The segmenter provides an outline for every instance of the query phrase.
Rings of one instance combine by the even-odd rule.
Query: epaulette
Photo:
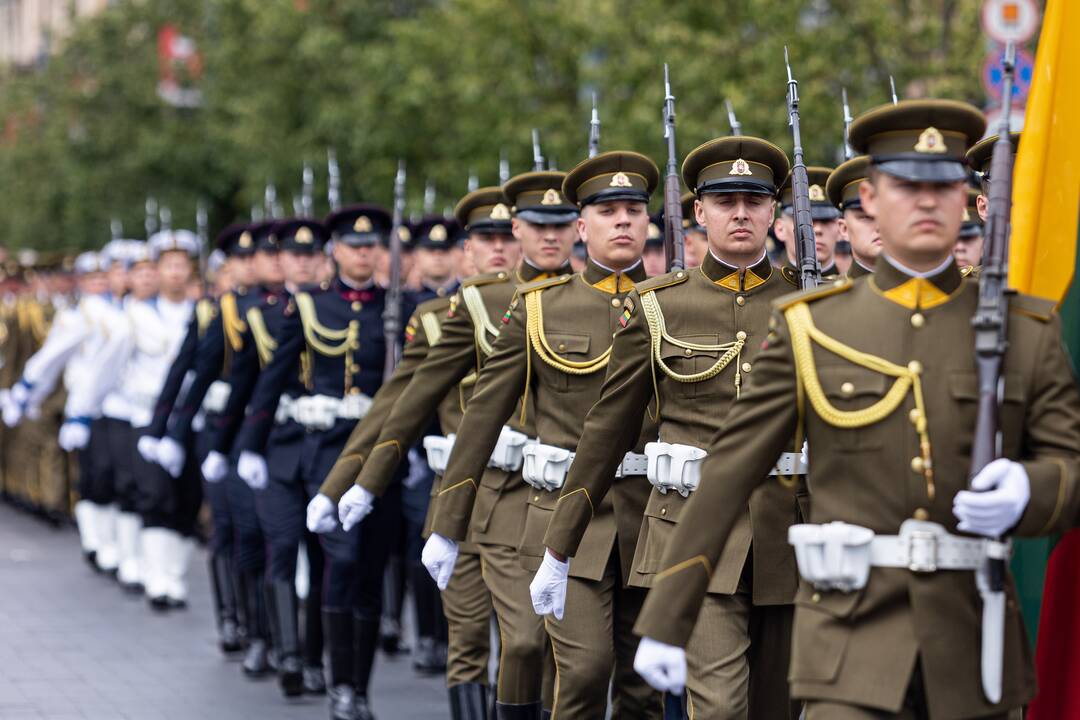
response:
[[[463,280],[461,284],[462,287],[482,286],[495,283],[508,281],[511,277],[510,271],[496,271],[494,272],[484,273],[471,276]]]
[[[246,323],[240,315],[236,294],[232,292],[226,292],[221,296],[219,303],[223,324],[223,330],[227,341],[234,352],[239,352],[243,347],[243,335],[247,330]]]
[[[640,293],[657,290],[662,288],[685,283],[689,278],[689,273],[685,270],[679,270],[667,273],[649,278],[636,284],[636,288]]]
[[[853,285],[853,281],[847,278],[841,278],[834,281],[827,281],[815,288],[784,295],[773,302],[774,309],[785,310],[798,303],[813,302],[826,297],[848,291]]]
[[[797,288],[799,287],[799,281],[798,272],[790,266],[784,265],[780,269],[781,274],[784,279]]]
[[[1011,294],[1008,299],[1010,312],[1029,317],[1044,323],[1049,322],[1055,313],[1056,303],[1040,297],[1024,294]]]
[[[575,275],[560,275],[554,277],[534,280],[530,282],[519,285],[517,289],[517,294],[524,295],[537,291],[564,284],[577,276]]]
[[[450,304],[452,296],[446,296],[433,298],[425,301],[416,306],[415,313],[417,316],[425,313],[433,312],[441,314]]]

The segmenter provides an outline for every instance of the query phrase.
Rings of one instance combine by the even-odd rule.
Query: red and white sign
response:
[[[1032,38],[1039,24],[1040,14],[1035,0],[984,0],[982,8],[982,26],[985,33],[994,40],[1003,44],[1010,42],[1022,45]]]
[[[159,77],[158,94],[163,100],[177,107],[196,107],[201,105],[202,99],[200,90],[192,85],[202,76],[202,60],[194,40],[181,34],[175,26],[165,25],[158,33]]]

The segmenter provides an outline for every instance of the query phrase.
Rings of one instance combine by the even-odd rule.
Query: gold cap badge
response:
[[[650,222],[648,226],[648,239],[655,239],[660,237],[661,233],[660,229],[658,225]]]
[[[366,216],[362,215],[354,222],[353,231],[360,233],[367,233],[372,232],[373,228],[371,220]]]
[[[432,227],[429,233],[430,239],[435,242],[444,242],[447,238],[447,231],[444,225],[440,224],[437,224]]]
[[[738,158],[733,162],[732,167],[728,174],[733,175],[748,176],[752,175],[749,165],[744,159]]]
[[[499,203],[492,208],[489,218],[493,220],[509,220],[511,217],[508,207],[504,203]]]
[[[400,225],[398,229],[398,236],[401,241],[406,242],[410,241],[412,236],[409,228],[404,225]]]
[[[824,192],[821,186],[817,184],[814,184],[809,187],[809,199],[812,201],[824,201],[826,200]]]
[[[962,218],[963,222],[970,222],[971,220],[971,216],[969,210],[966,208],[964,208]]]
[[[632,187],[629,177],[625,173],[620,171],[614,174],[609,185],[611,187],[620,187],[627,188]]]
[[[545,192],[541,202],[542,205],[557,205],[561,204],[561,198],[559,192],[552,188],[548,188]]]
[[[931,126],[925,129],[920,135],[914,149],[916,152],[937,154],[946,153],[947,151],[943,136],[939,130]]]
[[[253,241],[252,236],[250,232],[245,231],[241,235],[238,241],[239,247],[244,248],[250,248]]]
[[[307,227],[305,226],[298,229],[295,235],[295,241],[299,244],[311,244],[314,239],[312,231]]]

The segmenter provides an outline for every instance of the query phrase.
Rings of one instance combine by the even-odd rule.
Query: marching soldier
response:
[[[660,701],[634,674],[630,661],[636,642],[630,631],[645,593],[627,586],[634,546],[648,494],[645,456],[631,452],[618,464],[620,477],[638,476],[639,482],[620,482],[612,496],[599,504],[572,568],[544,554],[543,535],[580,437],[586,414],[598,398],[625,297],[644,276],[641,258],[648,227],[647,201],[658,183],[659,172],[652,160],[633,152],[602,153],[577,165],[563,180],[563,195],[582,209],[577,228],[589,249],[588,267],[581,273],[523,284],[502,320],[502,327],[458,432],[469,442],[456,444],[440,489],[438,512],[424,554],[428,570],[444,584],[454,570],[458,542],[465,539],[472,512],[480,508],[482,471],[497,446],[506,419],[532,412],[539,440],[522,448],[524,478],[531,486],[519,553],[525,569],[570,574],[565,618],[560,607],[545,623],[552,643],[556,674],[553,717],[604,717],[610,680],[613,684],[614,714],[619,717],[652,717]],[[623,418],[631,435],[642,429],[643,416]],[[655,428],[645,424],[643,435],[652,440]]]
[[[978,211],[978,199],[982,194],[978,190],[968,188],[968,203],[965,209],[963,219],[954,253],[958,266],[964,271],[977,272],[981,264],[984,246],[984,233],[983,220]]]
[[[663,212],[650,216],[647,236],[642,260],[647,276],[651,277],[664,274],[666,266],[666,261],[663,234],[661,228],[663,224]]]
[[[812,166],[807,168],[811,213],[814,230],[817,261],[823,278],[835,278],[841,274],[834,261],[834,255],[836,244],[840,237],[839,219],[842,214],[827,197],[824,190],[833,168]],[[784,246],[786,252],[781,270],[795,280],[799,275],[796,266],[796,233],[792,181],[790,173],[779,193],[780,214],[773,223],[773,232]]]
[[[752,374],[756,351],[766,334],[770,301],[796,289],[794,284],[769,262],[764,245],[774,213],[775,183],[790,171],[786,154],[773,144],[746,135],[713,140],[690,152],[683,165],[683,180],[695,191],[694,218],[709,236],[709,248],[699,269],[680,270],[640,282],[624,303],[601,396],[587,416],[577,452],[543,538],[556,573],[540,570],[533,584],[533,602],[539,612],[556,612],[566,600],[566,562],[572,570],[597,508],[619,484],[643,484],[640,476],[616,479],[616,468],[638,440],[637,428],[626,420],[650,412],[659,421],[659,441],[645,445],[652,491],[641,524],[629,584],[643,588],[651,586],[667,541],[697,487],[704,450]],[[797,581],[793,555],[783,536],[798,512],[791,493],[776,484],[757,490],[723,550],[687,650],[689,713],[694,718],[781,718],[789,715],[785,662],[790,639],[790,618]],[[784,474],[800,471],[798,455],[787,455],[782,462]]]
[[[701,266],[708,251],[708,241],[706,231],[699,223],[696,216],[695,208],[696,196],[692,191],[688,191],[681,197],[682,205],[683,229],[685,245],[686,267],[691,268]]]
[[[793,695],[807,701],[807,719],[1002,717],[1031,699],[1034,689],[1029,651],[1011,578],[1006,578],[1008,602],[1001,601],[1000,625],[990,611],[980,628],[981,606],[994,597],[987,569],[1005,548],[984,538],[1057,532],[1075,520],[1080,500],[1080,404],[1052,303],[1021,295],[1011,296],[1001,419],[1001,458],[986,467],[968,484],[978,394],[972,321],[980,292],[977,283],[963,279],[951,255],[966,202],[965,150],[982,134],[986,120],[976,108],[955,101],[905,101],[871,110],[850,125],[850,145],[871,157],[868,179],[859,189],[863,206],[878,221],[883,249],[872,276],[840,281],[777,301],[771,326],[748,387],[708,450],[699,488],[672,537],[636,628],[643,637],[635,665],[656,688],[681,687],[685,673],[684,652],[712,571],[747,499],[779,457],[804,431],[809,443],[812,524],[793,527],[789,535],[804,579],[798,594],[790,675]]]
[[[272,492],[264,501],[275,504],[262,514],[264,529],[272,543],[294,545],[302,531],[306,505],[322,483],[357,422],[365,416],[382,381],[385,350],[382,317],[387,293],[374,282],[374,246],[390,231],[390,214],[376,206],[356,205],[331,214],[324,224],[305,220],[295,229],[296,241],[321,245],[332,236],[338,273],[324,291],[296,293],[283,314],[285,319],[274,338],[274,353],[260,374],[235,446],[239,451],[237,473],[251,487]],[[338,528],[319,537],[326,559],[322,601],[323,633],[329,653],[331,718],[347,720],[372,718],[367,693],[377,643],[386,545],[379,536],[386,517],[378,507],[366,523],[347,532]],[[267,438],[279,414],[293,417],[305,430],[296,458],[271,466]],[[282,397],[299,372],[307,393],[287,404]],[[276,548],[271,551],[273,579],[286,579],[274,568]]]
[[[965,221],[961,227],[960,236],[956,251],[958,264],[978,276],[981,267],[984,244],[982,225],[986,220],[988,212],[989,190],[992,180],[990,174],[993,146],[999,136],[995,134],[978,142],[968,151],[967,160],[973,170],[978,174],[980,190],[973,198],[969,196],[969,204]],[[1020,140],[1020,131],[1013,131],[1009,138],[1014,156]]]
[[[842,215],[838,222],[841,233],[850,242],[852,262],[846,276],[853,279],[872,273],[877,259],[881,251],[881,241],[875,219],[863,209],[858,189],[865,180],[869,166],[869,157],[858,156],[844,162],[830,174],[826,183],[826,192],[831,203],[839,209]]]

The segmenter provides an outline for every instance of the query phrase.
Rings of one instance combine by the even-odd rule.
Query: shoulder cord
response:
[[[277,344],[266,325],[261,310],[257,307],[253,307],[248,310],[247,316],[248,324],[252,332],[261,366],[265,367],[270,361],[274,352],[277,348]]]
[[[468,286],[462,289],[462,297],[471,316],[477,345],[485,357],[490,355],[493,349],[492,342],[487,339],[489,334],[494,340],[499,334],[499,329],[491,322],[481,294],[476,286]]]
[[[542,290],[526,293],[525,298],[527,317],[527,342],[534,349],[541,360],[550,366],[562,372],[573,375],[586,375],[594,373],[606,367],[609,361],[612,349],[610,345],[602,354],[595,358],[584,361],[577,361],[565,360],[557,356],[548,344],[543,329]]]
[[[246,327],[240,316],[235,295],[231,293],[225,293],[220,300],[224,333],[229,344],[234,352],[242,349],[243,340],[242,335]]]
[[[196,305],[196,317],[198,336],[202,337],[209,326],[215,314],[215,309],[213,304],[206,300],[200,300]]]
[[[926,414],[920,379],[921,368],[915,363],[905,367],[855,349],[823,333],[814,324],[807,303],[799,303],[787,309],[784,313],[790,329],[798,385],[808,398],[814,410],[823,421],[832,426],[847,429],[864,427],[881,421],[894,412],[905,399],[910,389],[914,394],[915,410],[911,418],[919,437],[924,474],[929,499],[934,500],[935,489]],[[839,410],[828,401],[822,388],[814,363],[812,341],[830,352],[854,364],[872,371],[897,378],[895,382],[883,398],[869,407],[860,410],[848,411]]]
[[[425,332],[429,347],[433,347],[438,344],[441,339],[441,326],[435,313],[431,312],[426,312],[420,315],[420,320]]]
[[[645,292],[640,295],[642,307],[651,335],[653,361],[669,378],[684,383],[696,383],[711,379],[724,370],[731,362],[741,356],[741,351],[745,345],[745,334],[731,342],[718,344],[702,344],[689,342],[673,337],[667,332],[665,319],[658,301],[653,292]],[[723,352],[718,360],[710,367],[700,372],[688,374],[680,374],[671,369],[663,360],[661,352],[662,340],[682,349],[710,352]],[[738,394],[741,384],[741,372],[737,363],[736,367],[735,386]]]
[[[294,297],[300,314],[305,339],[310,346],[324,356],[333,357],[343,355],[357,348],[358,344],[359,324],[354,320],[350,321],[347,328],[335,330],[327,327],[318,322],[313,298],[308,293],[299,293]],[[336,345],[330,344],[330,341],[341,341]]]

